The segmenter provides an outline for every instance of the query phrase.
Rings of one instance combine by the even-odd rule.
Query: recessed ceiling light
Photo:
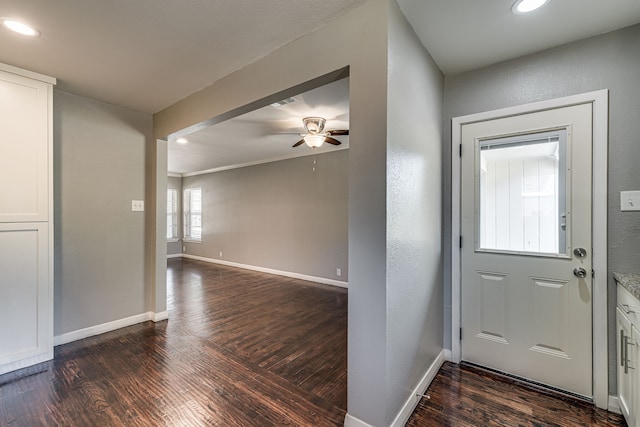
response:
[[[34,28],[22,22],[13,19],[7,18],[2,18],[2,22],[3,26],[4,26],[10,30],[23,35],[31,37],[36,37],[40,35],[40,32]]]
[[[187,144],[188,142],[189,141],[185,138],[179,138],[175,141],[179,144]]]
[[[525,14],[533,11],[545,5],[549,0],[517,0],[512,7],[512,12],[516,14]]]

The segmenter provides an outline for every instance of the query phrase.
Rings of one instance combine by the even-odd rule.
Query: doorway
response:
[[[466,360],[593,399],[597,406],[607,408],[606,248],[606,163],[607,91],[601,91],[453,119],[452,185],[452,360]]]

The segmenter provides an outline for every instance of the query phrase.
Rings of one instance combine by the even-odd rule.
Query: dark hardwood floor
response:
[[[580,427],[599,426],[604,427],[627,426],[621,416],[596,408],[592,405],[575,399],[544,391],[516,380],[473,367],[445,362],[426,393],[431,398],[422,398],[406,426],[410,427],[445,426],[468,427],[483,426]]]
[[[56,347],[54,361],[0,377],[0,426],[21,426],[331,426],[342,425],[346,407],[346,357],[347,291],[343,289],[194,261],[177,259],[168,261],[168,307],[171,320],[155,324],[148,322],[98,336]]]
[[[342,426],[346,409],[346,384],[347,290],[197,261],[174,259],[168,262],[168,307],[171,320],[155,324],[148,322],[56,347],[54,361],[0,376],[0,426]],[[407,426],[624,426],[620,417],[578,402],[539,392],[479,369],[446,363],[428,390],[431,399],[422,399]]]

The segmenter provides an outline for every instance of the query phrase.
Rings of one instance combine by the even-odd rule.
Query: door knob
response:
[[[573,269],[573,273],[576,277],[580,278],[584,278],[587,276],[587,272],[584,268],[580,267],[577,267]]]
[[[583,248],[575,248],[573,252],[575,256],[581,258],[585,257],[587,253],[585,249]]]

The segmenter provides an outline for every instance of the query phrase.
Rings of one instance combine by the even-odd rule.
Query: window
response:
[[[476,248],[481,251],[522,252],[533,254],[562,255],[567,253],[566,243],[568,230],[567,207],[568,192],[566,178],[567,171],[566,156],[566,129],[523,136],[479,141],[479,199],[477,215],[479,244]]]
[[[166,234],[167,240],[174,240],[178,238],[177,231],[177,189],[168,189],[167,194],[167,236]]]
[[[183,207],[184,221],[184,239],[194,241],[202,241],[202,211],[201,188],[191,188],[184,191]]]

